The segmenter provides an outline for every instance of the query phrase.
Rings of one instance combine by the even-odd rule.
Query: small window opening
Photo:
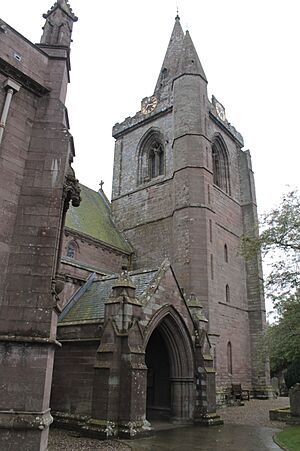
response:
[[[224,258],[225,262],[228,262],[228,251],[227,244],[225,244],[224,247]]]
[[[76,252],[76,248],[74,243],[69,243],[67,249],[67,257],[71,258],[75,258]]]
[[[230,291],[228,283],[226,286],[225,292],[226,292],[225,296],[226,298],[226,303],[230,303]]]
[[[227,347],[227,357],[228,373],[230,375],[232,375],[233,366],[232,363],[232,347],[231,342],[228,342]]]

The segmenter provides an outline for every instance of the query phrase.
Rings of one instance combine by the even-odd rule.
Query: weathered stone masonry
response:
[[[41,43],[34,45],[4,23],[0,22],[0,177],[0,354],[1,358],[0,427],[0,447],[13,450],[46,450],[48,429],[52,421],[49,404],[54,354],[56,350],[50,408],[57,424],[99,437],[136,437],[150,432],[152,419],[166,419],[177,423],[215,424],[221,421],[216,414],[216,402],[225,402],[232,383],[240,383],[255,396],[268,397],[268,361],[259,352],[265,321],[260,257],[246,263],[238,250],[242,233],[256,233],[257,219],[254,179],[249,151],[243,151],[243,138],[227,120],[224,107],[214,96],[210,102],[207,95],[207,79],[189,33],[183,33],[178,15],[153,95],[143,98],[138,114],[114,126],[115,150],[112,204],[101,189],[97,192],[77,183],[71,164],[75,153],[64,103],[69,76],[72,25],[77,19],[66,0],[58,0],[48,12]]]
[[[48,427],[52,421],[49,406],[54,351],[60,344],[56,341],[57,295],[56,275],[60,237],[64,213],[70,201],[77,206],[80,199],[75,177],[70,166],[74,153],[66,118],[65,99],[70,65],[69,60],[69,49],[73,22],[77,19],[64,2],[58,2],[46,16],[46,24],[54,19],[58,25],[62,23],[61,34],[66,26],[68,31],[64,38],[58,34],[51,40],[45,29],[41,44],[35,46],[6,24],[2,23],[0,54],[0,100],[2,109],[7,90],[13,83],[15,87],[2,138],[0,152],[1,193],[0,198],[1,223],[0,270],[0,348],[1,367],[0,386],[0,448],[12,450],[47,450]]]

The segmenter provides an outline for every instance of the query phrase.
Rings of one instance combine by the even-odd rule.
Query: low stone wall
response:
[[[291,417],[290,407],[288,405],[287,407],[269,410],[269,417],[271,421],[276,421],[287,422]]]

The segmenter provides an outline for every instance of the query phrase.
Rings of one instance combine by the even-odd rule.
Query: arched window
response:
[[[152,179],[164,173],[164,155],[162,143],[157,140],[154,140],[151,144],[148,151],[148,162],[149,168],[148,172],[149,174],[149,178]]]
[[[228,374],[232,375],[233,366],[232,363],[232,347],[231,342],[228,342],[227,347],[227,360]]]
[[[226,303],[230,303],[230,289],[228,284],[227,283],[225,290]]]
[[[67,257],[71,258],[75,258],[76,254],[77,247],[75,243],[74,242],[70,242],[69,244],[68,242],[67,251]]]
[[[224,258],[225,262],[228,262],[228,251],[227,244],[225,244],[224,247]]]
[[[212,147],[213,172],[213,180],[214,184],[230,195],[230,183],[229,172],[228,153],[225,144],[221,138],[217,137],[214,141]]]
[[[142,140],[140,147],[139,154],[138,184],[144,183],[153,179],[165,173],[165,154],[162,134],[157,130],[150,130]]]

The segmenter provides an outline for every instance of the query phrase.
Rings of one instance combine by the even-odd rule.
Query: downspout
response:
[[[3,85],[7,92],[6,91],[6,96],[4,105],[0,121],[0,145],[1,145],[6,124],[8,114],[12,98],[14,93],[19,91],[20,87],[22,86],[11,79],[7,79],[4,83],[4,85]]]

